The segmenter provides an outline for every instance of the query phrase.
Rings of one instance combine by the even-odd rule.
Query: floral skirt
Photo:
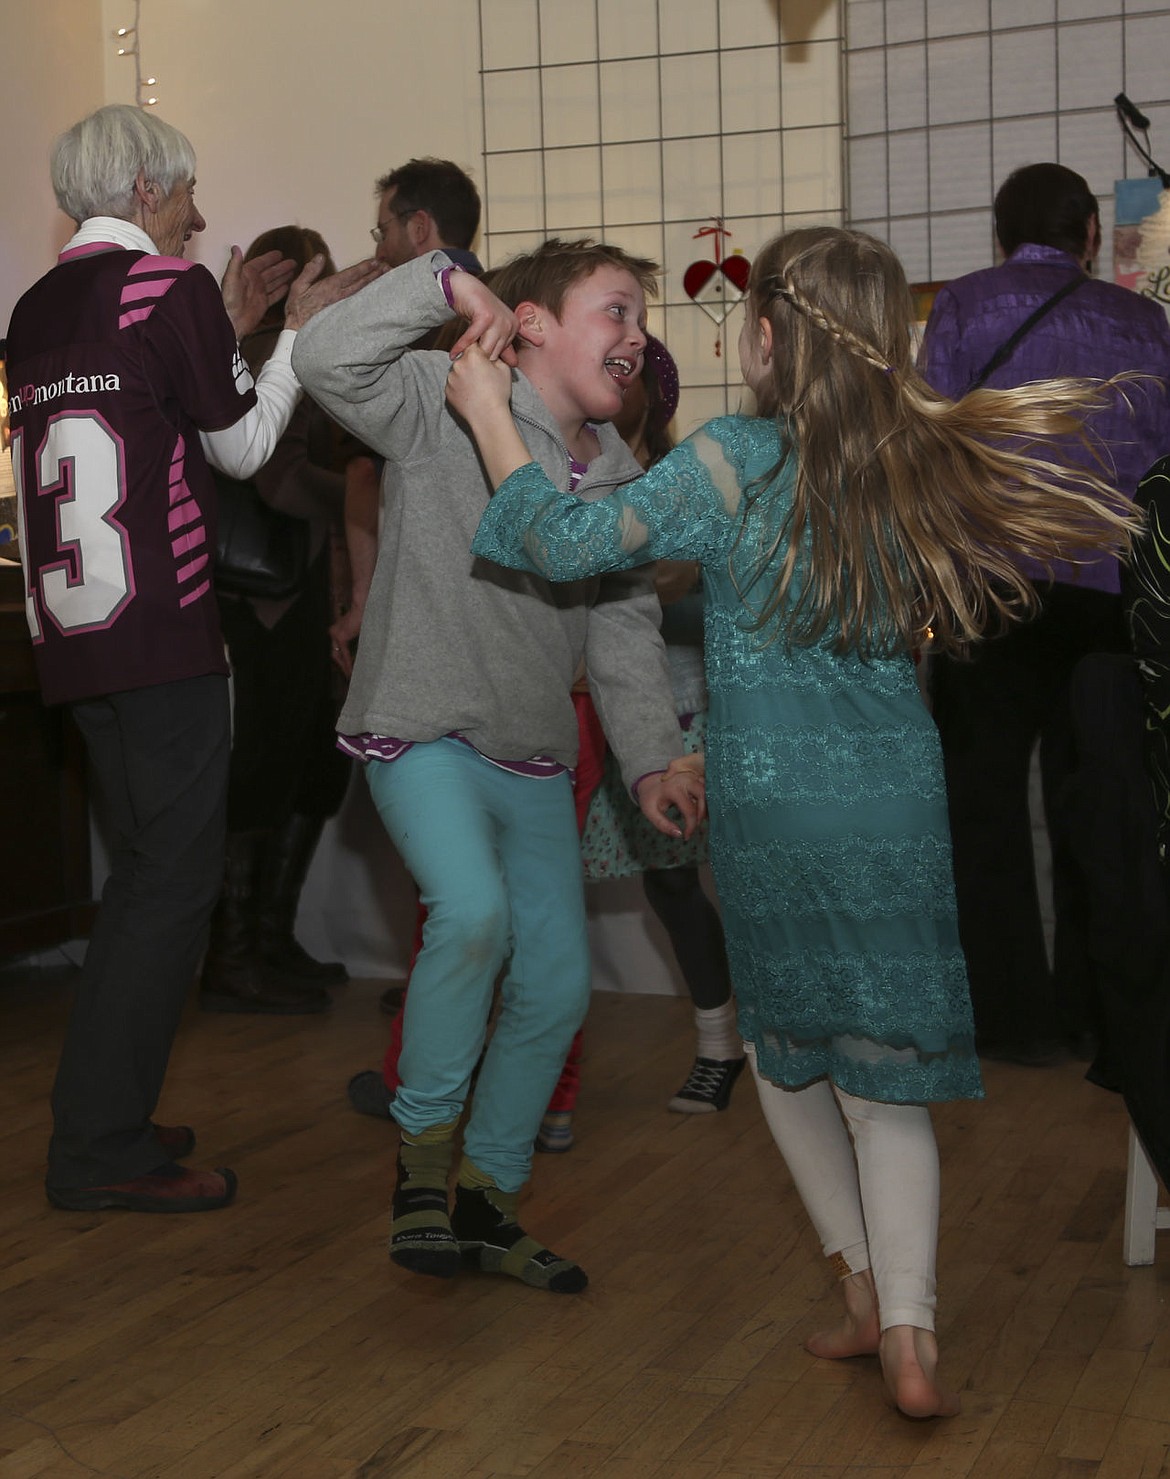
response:
[[[625,786],[611,752],[606,758],[604,775],[590,805],[581,841],[585,880],[592,882],[631,876],[647,871],[701,865],[708,860],[707,824],[704,820],[689,840],[667,837],[650,824]],[[684,750],[689,754],[703,752],[706,732],[706,715],[701,713],[680,718]]]

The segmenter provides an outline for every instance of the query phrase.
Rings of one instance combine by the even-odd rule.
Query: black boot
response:
[[[267,834],[260,832],[229,833],[226,850],[224,885],[212,919],[208,948],[201,979],[200,1006],[210,1011],[288,1015],[310,1014],[322,1011],[331,1003],[327,993],[317,988],[277,985],[267,980],[256,953],[255,883],[260,853]]]
[[[340,984],[349,978],[342,962],[321,962],[312,957],[296,940],[293,931],[301,892],[323,825],[322,820],[295,813],[282,828],[270,834],[261,861],[257,910],[257,951],[262,964],[276,975],[326,985]]]

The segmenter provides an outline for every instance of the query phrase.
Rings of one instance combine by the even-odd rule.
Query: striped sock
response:
[[[530,1286],[558,1293],[578,1293],[587,1286],[587,1276],[577,1263],[560,1257],[525,1232],[516,1220],[518,1193],[502,1191],[465,1156],[460,1170],[451,1225],[464,1261],[484,1272],[509,1274]]]
[[[393,1196],[390,1253],[392,1261],[411,1271],[438,1277],[452,1277],[460,1268],[460,1249],[452,1232],[448,1209],[448,1183],[455,1123],[428,1128],[417,1135],[402,1131],[397,1166],[397,1182]]]
[[[572,1111],[552,1111],[546,1110],[537,1135],[534,1148],[538,1151],[549,1153],[564,1153],[571,1149],[574,1143],[572,1120]]]

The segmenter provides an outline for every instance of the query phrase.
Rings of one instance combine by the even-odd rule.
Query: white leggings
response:
[[[760,1076],[753,1047],[746,1047],[766,1121],[784,1158],[826,1254],[841,1277],[871,1267],[878,1297],[881,1330],[903,1324],[934,1330],[939,1195],[938,1151],[928,1108],[918,1105],[898,1105],[857,1098],[823,1080],[799,1089],[785,1089]]]

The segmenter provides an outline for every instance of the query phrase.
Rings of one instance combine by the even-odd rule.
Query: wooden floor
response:
[[[382,982],[351,983],[327,1019],[273,1020],[189,1015],[177,1046],[159,1119],[198,1126],[201,1163],[232,1165],[242,1186],[234,1208],[201,1216],[57,1213],[46,1206],[41,1185],[49,1087],[68,988],[48,976],[0,986],[0,1477],[156,1476],[160,1479],[380,1479],[511,1479],[796,1479],[895,1479],[899,1476],[1142,1479],[1170,1473],[1170,1240],[1151,1269],[1125,1269],[1120,1250],[1126,1123],[1119,1101],[1082,1081],[1080,1066],[1043,1071],[988,1065],[986,1103],[946,1107],[937,1114],[944,1170],[939,1322],[946,1371],[963,1392],[963,1415],[947,1422],[909,1423],[883,1406],[876,1363],[813,1361],[799,1341],[835,1308],[827,1273],[746,1082],[726,1114],[691,1119],[664,1111],[692,1055],[687,1006],[664,997],[597,996],[591,1018],[576,1148],[564,1157],[539,1157],[523,1218],[555,1247],[581,1260],[593,1280],[583,1297],[548,1296],[504,1279],[468,1275],[447,1283],[406,1275],[385,1254],[392,1131],[349,1110],[343,1088],[352,1071],[378,1062],[387,1027],[375,1004]]]

